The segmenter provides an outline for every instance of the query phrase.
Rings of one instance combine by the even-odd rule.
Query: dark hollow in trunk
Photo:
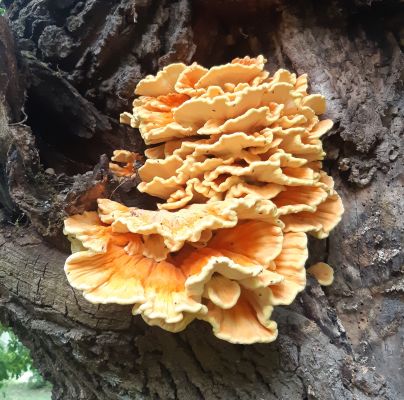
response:
[[[314,1],[228,0],[224,1],[158,0],[5,0],[8,20],[0,16],[0,321],[11,326],[31,350],[37,367],[53,385],[53,399],[115,400],[132,399],[399,399],[404,391],[402,372],[403,315],[402,238],[403,217],[402,164],[403,101],[401,76],[403,65],[402,6],[399,1]],[[326,241],[311,240],[309,262],[326,261],[335,268],[335,283],[323,289],[313,279],[291,307],[278,307],[274,316],[279,325],[279,340],[268,345],[234,346],[213,337],[208,326],[198,321],[178,335],[147,326],[141,319],[130,315],[130,307],[91,305],[68,285],[62,270],[69,246],[61,231],[64,216],[94,208],[96,198],[104,196],[142,207],[154,207],[153,199],[136,192],[136,181],[120,186],[108,172],[107,161],[114,148],[144,151],[137,131],[118,124],[118,113],[130,109],[134,86],[142,77],[173,61],[196,62],[208,66],[246,55],[265,54],[270,71],[283,66],[296,72],[309,74],[312,92],[324,93],[328,101],[327,116],[336,122],[324,142],[327,152],[326,169],[334,178],[346,208],[344,219]]]

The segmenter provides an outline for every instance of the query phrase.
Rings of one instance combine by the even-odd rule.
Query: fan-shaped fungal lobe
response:
[[[269,319],[273,304],[289,304],[296,293],[304,288],[304,263],[307,255],[305,234],[283,234],[283,225],[274,215],[274,205],[265,200],[245,198],[194,206],[172,213],[165,211],[149,211],[126,207],[118,203],[104,199],[99,200],[99,210],[68,218],[65,222],[65,233],[75,243],[80,242],[80,251],[76,251],[66,260],[65,270],[70,284],[75,288],[83,291],[85,298],[92,302],[103,303],[134,304],[134,313],[142,315],[147,322],[175,332],[182,329],[195,318],[211,322],[218,337],[226,337],[226,320],[239,308],[245,310],[238,318],[241,325],[234,326],[232,337],[227,339],[236,343],[265,342],[274,340],[276,336],[276,323],[263,320],[262,311]],[[251,320],[257,325],[256,335],[247,339],[245,329],[251,329]],[[257,304],[263,301],[265,310],[259,309]],[[300,236],[291,241],[289,235]],[[218,320],[219,309],[222,317]],[[264,295],[266,300],[259,298]]]
[[[136,174],[136,170],[135,165],[136,161],[139,161],[143,158],[137,153],[132,152],[125,150],[115,150],[111,159],[112,162],[109,163],[109,168],[113,174],[119,178],[126,177],[131,177]]]
[[[331,266],[330,266],[326,263],[322,262],[318,262],[307,269],[308,273],[315,277],[319,284],[323,286],[328,286],[332,284],[334,276],[334,272]]]

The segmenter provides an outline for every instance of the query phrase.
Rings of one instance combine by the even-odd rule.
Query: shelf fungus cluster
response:
[[[208,321],[217,337],[235,343],[271,342],[277,338],[277,324],[270,319],[274,305],[289,305],[306,285],[307,233],[324,239],[340,220],[343,210],[341,199],[333,188],[333,179],[321,170],[324,154],[320,137],[332,127],[331,120],[320,120],[318,116],[325,112],[325,98],[318,94],[307,94],[307,75],[298,76],[285,70],[279,70],[272,76],[264,70],[265,58],[260,57],[237,59],[228,64],[207,69],[195,63],[189,66],[179,63],[167,66],[155,76],[148,76],[136,86],[133,112],[121,114],[121,121],[139,129],[146,144],[151,146],[145,151],[146,161],[137,172],[133,166],[139,155],[121,150],[115,152],[113,161],[124,164],[111,163],[111,170],[120,177],[138,174],[140,178],[139,190],[162,199],[156,211],[134,208],[106,199],[99,199],[98,211],[72,216],[65,221],[65,233],[71,241],[73,254],[66,261],[65,270],[72,287],[83,291],[85,298],[94,303],[133,304],[133,314],[140,314],[147,323],[174,332],[182,330],[194,319]]]

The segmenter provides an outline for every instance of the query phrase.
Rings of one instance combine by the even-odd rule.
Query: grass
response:
[[[30,387],[29,383],[21,382],[10,381],[6,382],[2,388],[0,388],[0,400],[51,400],[51,386],[47,385],[44,387],[37,389]]]

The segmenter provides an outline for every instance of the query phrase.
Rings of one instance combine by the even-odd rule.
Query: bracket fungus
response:
[[[136,175],[136,170],[135,165],[136,161],[139,161],[143,158],[137,153],[132,152],[125,150],[115,150],[111,158],[111,162],[109,164],[109,168],[112,173],[118,178],[127,177],[131,177]]]
[[[331,266],[326,263],[322,262],[318,262],[307,269],[307,272],[311,275],[317,280],[320,285],[324,286],[328,286],[332,284],[334,276],[334,272]]]
[[[121,114],[121,122],[138,128],[146,144],[151,146],[145,151],[146,161],[138,171],[134,167],[140,156],[124,150],[116,150],[109,169],[119,177],[130,176],[137,172],[141,181],[137,189],[162,199],[156,211],[134,208],[106,199],[98,199],[98,210],[66,218],[64,232],[72,243],[72,255],[66,260],[65,269],[70,285],[83,292],[85,299],[95,303],[133,304],[133,314],[140,314],[145,322],[173,332],[182,330],[195,319],[207,321],[218,338],[234,343],[272,342],[277,336],[277,324],[270,319],[274,306],[291,304],[306,284],[307,234],[324,239],[342,218],[343,206],[332,179],[321,168],[324,155],[321,138],[332,126],[332,121],[318,119],[325,111],[325,98],[318,94],[308,94],[307,75],[298,76],[281,68],[272,76],[264,70],[265,58],[259,55],[255,58],[234,59],[231,63],[207,69],[195,63],[189,66],[179,63],[167,66],[155,76],[149,75],[136,86],[133,112]]]

